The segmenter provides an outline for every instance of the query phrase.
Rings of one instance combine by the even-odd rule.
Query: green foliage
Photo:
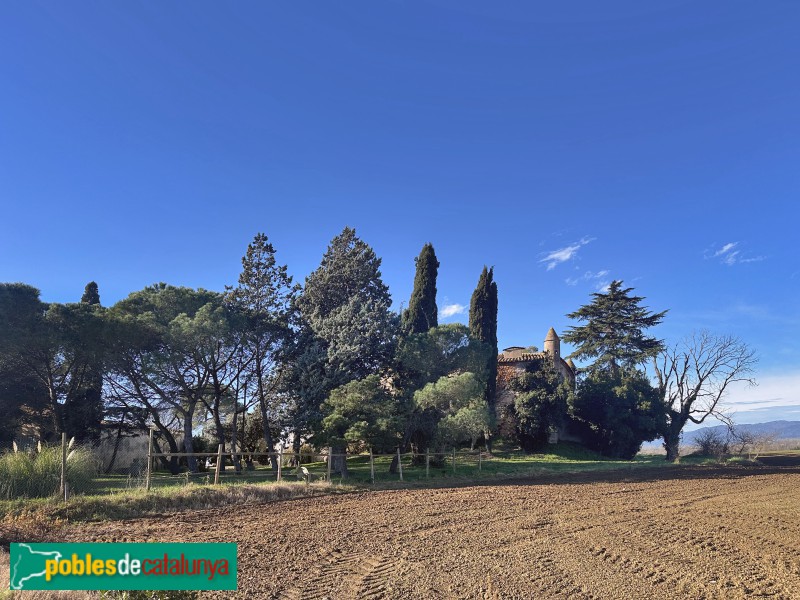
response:
[[[354,229],[346,228],[332,240],[318,268],[307,277],[302,295],[297,301],[301,313],[315,335],[324,344],[327,354],[327,374],[337,386],[373,374],[387,367],[394,353],[398,318],[390,312],[391,300],[388,289],[381,279],[380,261],[370,246],[357,237]]]
[[[484,398],[493,413],[496,388],[497,368],[497,334],[498,292],[497,285],[493,278],[493,267],[488,269],[484,266],[475,290],[471,298],[469,317],[469,329],[472,337],[486,344],[492,352],[487,361],[487,375],[484,393]]]
[[[322,420],[321,405],[334,386],[334,379],[329,372],[327,351],[323,342],[315,336],[308,326],[301,328],[292,347],[288,350],[280,382],[280,388],[289,398],[290,404],[287,415],[286,428],[294,433],[297,440],[303,435],[318,431]]]
[[[436,302],[436,282],[439,264],[432,245],[428,243],[423,246],[419,256],[415,259],[416,271],[413,289],[407,310],[403,313],[401,329],[405,335],[424,333],[438,325],[438,310]]]
[[[237,288],[227,288],[226,303],[243,318],[241,346],[237,353],[238,372],[230,381],[229,393],[236,396],[237,411],[245,411],[258,403],[265,451],[274,452],[274,437],[271,433],[278,427],[279,416],[287,412],[285,393],[281,394],[277,384],[280,379],[280,370],[295,336],[292,324],[295,315],[294,306],[299,289],[288,274],[287,265],[278,265],[274,248],[265,234],[259,232],[248,246],[245,255],[242,259],[242,271],[239,276]]]
[[[606,456],[631,460],[640,449],[642,442],[651,441],[659,436],[664,426],[665,410],[657,389],[653,387],[643,373],[636,371],[625,371],[615,376],[607,371],[593,371],[581,381],[570,403],[570,415],[577,421],[580,430],[590,447]]]
[[[88,283],[85,287],[84,291],[81,298],[81,303],[86,304],[100,306],[100,299],[98,286],[96,282],[93,281]]]
[[[462,324],[447,324],[431,329],[424,333],[412,334],[400,342],[396,357],[397,370],[402,374],[402,386],[412,390],[418,389],[426,384],[437,380],[443,376],[456,371],[468,371],[474,373],[483,382],[487,377],[487,366],[491,356],[491,350],[487,344],[470,337],[468,328]]]
[[[26,342],[36,331],[40,323],[45,307],[39,300],[39,290],[25,284],[0,284],[0,366],[0,416],[0,448],[10,447],[21,418],[23,406],[27,406],[32,411],[42,409],[41,403],[48,395],[41,381],[23,359],[23,354]]]
[[[567,401],[570,391],[570,384],[566,381],[562,381],[549,360],[537,359],[527,367],[525,371],[509,380],[509,388],[514,394],[514,402],[511,408],[517,441],[525,451],[539,451],[547,445],[550,433],[556,430],[564,423],[567,411]]]
[[[104,319],[100,306],[85,304],[44,304],[38,300],[38,290],[21,284],[1,284],[0,289],[0,323],[4,334],[0,340],[0,373],[11,373],[11,380],[1,383],[0,387],[13,386],[11,400],[15,397],[29,408],[28,413],[35,416],[31,419],[43,439],[51,439],[63,431],[82,439],[96,437],[102,414],[99,395],[99,378],[102,366]]]
[[[43,446],[40,451],[30,451],[8,452],[0,455],[0,499],[11,499],[24,497],[33,498],[53,496],[59,492],[61,471],[62,450],[60,446]],[[96,464],[89,451],[81,447],[68,451],[66,479],[71,489],[80,490],[96,475]]]
[[[185,452],[193,452],[192,433],[197,409],[202,406],[213,412],[222,410],[222,402],[232,407],[232,399],[226,385],[236,377],[243,322],[238,313],[226,305],[220,293],[158,284],[132,294],[112,307],[109,314],[113,323],[112,347],[109,368],[114,380],[112,401],[132,410],[144,408],[157,426],[163,418],[177,418],[182,421]],[[173,434],[161,425],[160,430],[173,453],[178,450]],[[188,462],[191,470],[196,471],[196,459],[189,457]]]
[[[351,382],[332,391],[322,407],[323,414],[321,440],[334,447],[342,447],[346,445],[357,450],[370,446],[381,451],[391,450],[399,443],[402,424],[399,418],[396,401],[386,388],[378,375],[371,375],[363,379]]]
[[[485,384],[474,373],[467,372],[457,375],[441,377],[438,381],[428,384],[414,394],[414,400],[417,407],[423,411],[428,410],[433,411],[438,417],[436,432],[436,439],[440,444],[453,445],[469,440],[473,447],[478,437],[483,434],[490,423],[489,409],[483,398]]]
[[[585,321],[585,325],[572,327],[563,335],[563,340],[578,347],[569,357],[580,359],[594,359],[591,369],[606,368],[616,371],[619,367],[636,368],[648,359],[657,355],[663,348],[663,343],[655,338],[646,336],[644,330],[660,323],[667,311],[654,314],[640,304],[644,298],[629,295],[633,288],[622,288],[622,281],[612,281],[607,293],[593,293],[593,302],[566,316],[570,318]]]

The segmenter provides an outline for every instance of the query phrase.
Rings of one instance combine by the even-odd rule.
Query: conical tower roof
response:
[[[545,339],[545,341],[555,341],[560,339],[553,327],[552,326],[549,330]]]

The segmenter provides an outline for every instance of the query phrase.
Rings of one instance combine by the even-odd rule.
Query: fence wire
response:
[[[99,458],[90,448],[62,438],[62,444],[48,446],[40,444],[0,455],[0,500],[46,497],[69,498],[78,495],[102,495],[129,490],[169,488],[173,486],[251,484],[286,482],[350,481],[357,483],[379,483],[422,480],[433,477],[463,476],[468,477],[478,475],[489,463],[489,455],[481,451],[438,450],[421,453],[335,453],[331,450],[294,452],[213,452],[183,453],[157,452],[151,447],[148,453],[121,457],[110,461]]]

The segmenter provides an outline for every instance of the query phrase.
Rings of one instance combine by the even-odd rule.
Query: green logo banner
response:
[[[237,545],[232,543],[13,543],[10,548],[10,589],[15,590],[237,590]]]

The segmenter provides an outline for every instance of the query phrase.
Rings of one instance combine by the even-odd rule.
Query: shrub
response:
[[[589,447],[610,458],[633,459],[640,449],[642,442],[654,440],[664,429],[665,409],[657,389],[653,388],[645,375],[640,371],[623,372],[615,375],[608,371],[598,370],[592,372],[579,383],[576,393],[571,397],[570,412]]]
[[[29,498],[53,496],[59,492],[61,471],[61,448],[42,446],[37,450],[28,452],[14,451],[0,455],[0,499]],[[96,464],[89,450],[80,447],[69,450],[66,477],[69,488],[79,492],[92,480],[96,473]]]
[[[704,456],[712,457],[720,459],[730,452],[730,440],[728,436],[724,435],[718,431],[711,429],[706,429],[695,438],[694,442],[698,449],[697,454]]]

